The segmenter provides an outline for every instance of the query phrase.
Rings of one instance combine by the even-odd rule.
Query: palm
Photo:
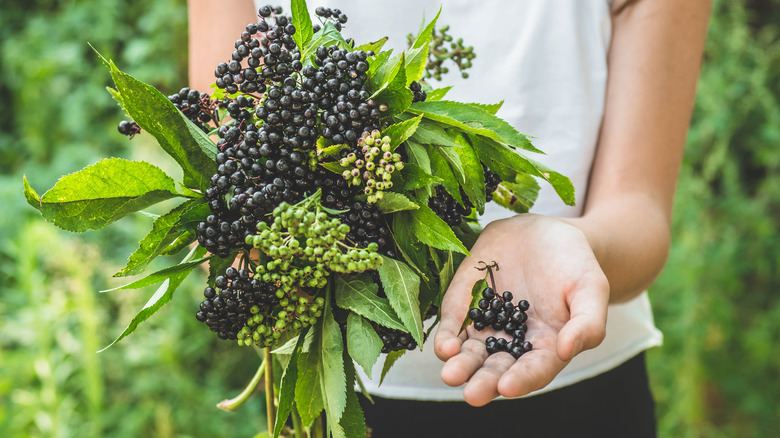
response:
[[[520,396],[547,385],[583,347],[591,348],[598,344],[603,336],[608,296],[608,285],[588,243],[580,231],[565,222],[541,216],[524,215],[494,223],[487,227],[471,251],[472,257],[464,260],[446,294],[442,307],[442,321],[435,342],[436,353],[446,362],[441,376],[447,384],[458,385],[468,381],[464,391],[466,401],[475,405],[483,405],[499,395],[510,397]],[[460,335],[456,336],[469,302],[471,287],[483,274],[474,268],[480,261],[494,261],[501,267],[494,275],[498,292],[510,290],[517,300],[526,298],[530,303],[527,338],[534,346],[533,350],[517,360],[505,352],[487,356],[484,340],[490,336],[508,336],[491,329],[476,331],[471,325]]]

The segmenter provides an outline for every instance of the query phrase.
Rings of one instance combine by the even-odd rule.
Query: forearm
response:
[[[219,63],[230,61],[234,43],[238,39],[246,24],[257,20],[253,2],[249,0],[188,0],[189,36],[189,83],[191,87],[203,92],[212,93],[209,85],[215,81],[214,70]]]
[[[610,284],[610,303],[629,301],[648,287],[659,274],[666,260],[670,242],[671,213],[675,189],[692,110],[706,32],[710,5],[709,0],[693,0],[682,2],[671,0],[641,0],[613,19],[613,37],[608,58],[609,72],[604,116],[583,216],[569,221],[585,233]]]

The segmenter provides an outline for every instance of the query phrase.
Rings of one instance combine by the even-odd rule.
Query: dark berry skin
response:
[[[530,308],[530,306],[529,302],[525,300],[521,300],[518,304],[517,308],[518,307],[521,310],[525,312],[526,311]]]
[[[492,300],[494,298],[495,294],[494,290],[490,287],[486,287],[482,292],[482,297],[488,300]]]
[[[502,295],[502,297],[505,302],[509,302],[512,301],[513,297],[513,295],[511,292],[507,291],[505,291]]]

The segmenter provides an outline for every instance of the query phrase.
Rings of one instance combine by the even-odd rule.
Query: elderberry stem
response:
[[[274,428],[275,413],[274,404],[273,372],[272,357],[270,348],[265,348],[264,351],[265,377],[266,406],[266,410],[268,426],[268,430],[270,434],[273,434]]]
[[[242,392],[236,397],[232,399],[227,399],[217,404],[217,408],[230,412],[232,412],[246,401],[255,390],[263,376],[265,369],[265,362],[262,362],[258,368],[257,372]]]
[[[297,408],[293,407],[292,412],[292,418],[295,438],[304,438],[303,427]]]

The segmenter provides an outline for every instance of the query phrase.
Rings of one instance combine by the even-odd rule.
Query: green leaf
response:
[[[345,355],[344,361],[346,370],[348,386],[346,396],[346,404],[344,413],[338,424],[343,432],[343,437],[348,438],[366,438],[366,426],[365,419],[356,394],[354,390],[355,374],[355,370],[348,356]]]
[[[448,133],[440,124],[430,120],[424,119],[420,124],[413,137],[413,140],[423,145],[436,145],[452,147],[461,147],[461,144],[457,142],[457,137],[461,135],[456,133],[452,134]]]
[[[453,254],[451,251],[447,251],[447,257],[443,266],[439,273],[439,295],[443,296],[449,286],[451,281],[454,276],[454,266],[455,266]]]
[[[338,423],[344,411],[346,403],[346,379],[342,354],[344,349],[340,327],[333,317],[330,300],[330,294],[327,294],[322,317],[318,324],[321,331],[321,336],[316,350],[319,357],[320,379],[320,386],[325,409],[330,424]]]
[[[402,194],[394,192],[384,192],[383,198],[377,201],[376,206],[382,213],[387,214],[401,211],[419,209],[418,205],[410,200]]]
[[[474,204],[479,214],[484,213],[484,207],[486,202],[484,170],[478,156],[472,147],[461,134],[458,138],[458,143],[462,146],[457,148],[450,148],[459,158],[466,182],[462,186],[467,196]]]
[[[133,332],[139,324],[143,322],[171,300],[174,292],[196,265],[192,265],[186,270],[177,271],[164,280],[157,290],[147,302],[141,310],[137,313],[123,333],[107,346],[98,352],[104,351],[112,346]],[[187,258],[192,257],[202,257],[207,251],[201,247],[195,247]],[[185,264],[188,262],[181,262]]]
[[[400,114],[407,110],[413,99],[413,93],[407,86],[405,69],[404,67],[406,54],[402,53],[398,62],[398,67],[392,73],[389,80],[383,83],[372,96],[380,103],[386,103],[390,109],[385,113],[385,117]]]
[[[317,155],[323,155],[330,158],[339,159],[341,150],[349,149],[349,146],[345,144],[332,145],[328,140],[323,137],[319,137],[316,143],[316,147]]]
[[[317,419],[324,408],[324,404],[320,382],[321,366],[318,352],[313,350],[308,353],[300,353],[298,360],[298,379],[295,389],[295,403],[302,421],[305,426],[309,426]],[[320,342],[321,332],[316,329],[315,340],[315,346]]]
[[[295,395],[295,391],[298,375],[298,359],[300,355],[306,334],[309,330],[305,328],[298,337],[296,345],[289,362],[282,376],[279,393],[279,398],[276,419],[275,418],[274,438],[278,437],[292,410]]]
[[[144,271],[150,262],[160,254],[182,234],[174,230],[183,212],[197,204],[202,203],[201,199],[186,201],[155,220],[152,225],[152,230],[140,241],[138,250],[131,254],[125,267],[113,276],[117,277],[135,275]]]
[[[368,75],[370,84],[373,91],[372,97],[374,97],[380,92],[386,89],[397,75],[399,71],[403,66],[400,55],[391,58],[392,50],[386,52],[382,52],[376,55],[373,60],[369,60],[369,68]]]
[[[358,46],[353,50],[357,51],[361,50],[366,52],[371,51],[375,52],[375,54],[379,53],[386,42],[388,41],[388,37],[384,37],[379,40],[374,42],[366,43]]]
[[[422,118],[422,116],[418,116],[396,124],[391,125],[384,129],[382,133],[383,136],[389,136],[391,140],[390,144],[393,151],[403,142],[409,138],[415,133]]]
[[[549,182],[566,205],[575,205],[574,186],[568,178],[542,164],[525,157],[503,144],[487,139],[479,137],[472,137],[474,147],[482,162],[501,176],[503,180],[514,181],[517,172],[521,171],[541,178]],[[502,167],[512,169],[516,174],[509,175],[501,171]]]
[[[514,182],[502,182],[494,193],[493,200],[499,205],[516,213],[527,213],[533,205],[537,198],[540,187],[535,179],[527,174],[519,174]]]
[[[426,101],[438,101],[442,100],[452,87],[453,86],[449,86],[441,88],[435,89],[429,92],[427,92],[427,96]]]
[[[420,315],[419,302],[420,277],[407,265],[397,260],[383,256],[383,261],[378,270],[379,275],[386,294],[392,307],[417,342],[419,346],[423,346],[423,338],[422,319]]]
[[[323,162],[319,163],[321,166],[330,171],[336,174],[337,174],[340,178],[343,172],[343,171],[349,169],[348,167],[341,166],[340,162],[335,161],[333,162]]]
[[[448,193],[462,206],[464,205],[460,189],[461,185],[460,182],[453,172],[452,169],[439,149],[434,146],[430,146],[428,147],[431,166],[431,173],[439,176],[442,180],[441,184]]]
[[[164,200],[179,196],[174,181],[160,169],[148,163],[140,161],[132,161],[116,158],[109,158],[100,161],[77,172],[64,176],[49,190],[39,197],[26,181],[24,191],[27,202],[40,211],[44,218],[59,227],[69,231],[78,232],[102,228],[130,213],[137,211]]]
[[[313,39],[313,25],[309,14],[307,5],[305,0],[291,0],[292,22],[296,30],[292,37],[298,47],[303,49]]]
[[[386,357],[381,374],[380,381],[380,386],[384,379],[391,368],[394,364],[407,350],[394,350],[387,354]]]
[[[466,179],[464,170],[460,158],[456,150],[461,148],[452,148],[442,147],[438,145],[434,146],[435,150],[441,154],[449,164],[455,176],[460,184],[465,184],[467,180]]]
[[[411,211],[410,213],[413,219],[412,224],[412,230],[415,236],[423,243],[439,249],[446,250],[455,251],[466,255],[470,255],[467,249],[457,238],[451,228],[426,205],[421,205],[420,209]]]
[[[513,146],[534,152],[543,153],[532,145],[526,136],[520,133],[508,123],[483,109],[469,104],[449,101],[434,101],[432,102],[417,102],[408,107],[408,111],[415,114],[424,114],[426,118],[442,123]]]
[[[178,264],[155,272],[145,277],[122,286],[100,291],[102,293],[110,292],[118,290],[129,289],[137,289],[159,283],[181,273],[188,273],[195,267],[211,259],[213,255],[203,258],[198,258],[194,260],[184,261]],[[205,254],[205,249],[199,246],[195,249]]]
[[[402,187],[402,191],[409,191],[434,184],[443,182],[442,178],[434,176],[424,170],[420,166],[410,163],[405,165],[401,173],[405,181]]]
[[[503,105],[504,101],[500,101],[499,103],[493,104],[470,103],[467,104],[473,106],[474,106],[482,109],[493,115],[496,115],[498,111]]]
[[[406,262],[427,282],[428,277],[423,271],[426,267],[425,248],[414,235],[412,227],[413,219],[409,211],[403,211],[392,215],[392,230],[393,240],[396,244],[399,251]]]
[[[420,80],[423,77],[428,60],[430,42],[435,25],[441,13],[441,6],[434,19],[429,22],[426,27],[420,31],[411,47],[407,52],[405,65],[406,75],[406,85],[408,86],[411,82]]]
[[[382,341],[370,323],[359,315],[355,313],[350,312],[347,318],[347,349],[352,359],[362,367],[368,377],[371,377],[373,366],[376,362],[380,354],[383,345]]]
[[[401,322],[387,299],[378,296],[378,285],[365,274],[341,276],[336,277],[335,301],[338,307],[350,310],[385,327],[400,330],[406,330],[405,325]]]
[[[334,44],[343,49],[352,50],[350,45],[346,42],[341,34],[330,21],[327,21],[321,30],[314,34],[310,42],[301,51],[301,61],[305,63],[311,63],[310,59],[314,54],[317,48],[324,45],[329,46]]]
[[[487,287],[487,281],[483,278],[475,283],[472,288],[471,294],[472,298],[468,308],[469,309],[476,307],[479,301],[482,297],[481,295],[483,290]],[[468,311],[467,309],[467,313],[459,331],[459,334],[469,325],[473,322],[468,315]]]
[[[207,135],[182,114],[165,96],[153,87],[140,81],[121,71],[111,61],[111,74],[125,109],[140,127],[155,137],[162,148],[180,165],[184,172],[183,181],[187,187],[204,191],[210,186],[209,180],[216,172],[216,164],[214,160],[218,149]]]

